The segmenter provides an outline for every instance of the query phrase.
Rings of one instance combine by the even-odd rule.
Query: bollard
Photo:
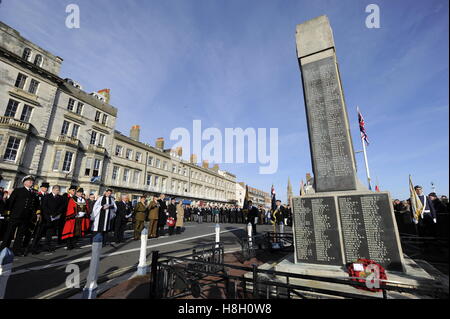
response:
[[[252,224],[250,223],[248,223],[247,228],[248,235],[249,247],[250,249],[252,246]]]
[[[148,236],[148,232],[147,228],[144,228],[141,233],[141,243],[140,254],[139,263],[137,269],[137,275],[144,275],[147,273],[146,258],[146,253]]]
[[[5,292],[6,290],[7,282],[11,273],[12,266],[14,257],[14,255],[9,248],[4,248],[0,253],[0,299],[4,299]]]
[[[82,295],[82,299],[95,299],[97,295],[97,282],[99,265],[99,261],[102,247],[103,237],[102,233],[100,232],[94,236],[93,240],[92,249],[92,253],[89,270],[88,276],[85,288],[83,290]]]
[[[215,226],[215,238],[216,246],[214,247],[218,248],[219,247],[218,243],[219,245],[220,239],[220,226],[221,225],[217,224]]]

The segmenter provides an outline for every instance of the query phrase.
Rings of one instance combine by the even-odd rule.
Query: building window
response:
[[[146,183],[147,186],[151,186],[152,182],[152,176],[151,174],[147,174]]]
[[[131,149],[127,149],[126,152],[126,159],[127,159],[131,160],[132,158],[132,151]]]
[[[22,112],[20,119],[21,121],[25,122],[29,122],[31,116],[32,108],[31,106],[25,104],[23,107]]]
[[[15,116],[19,102],[14,100],[10,99],[7,106],[5,113],[5,117],[15,117]]]
[[[86,161],[85,176],[90,176],[91,171],[92,159],[93,158],[87,158]]]
[[[74,110],[75,100],[71,98],[69,98],[68,105],[67,109],[71,111],[73,111]]]
[[[78,102],[77,107],[76,113],[80,115],[81,115],[83,107],[84,104],[80,102]]]
[[[122,153],[123,147],[119,145],[116,145],[115,154],[115,156],[122,156]]]
[[[101,168],[101,160],[98,159],[94,159],[93,176],[94,177],[100,176],[99,175]]]
[[[96,111],[95,120],[95,122],[99,122],[100,121],[100,117],[101,115],[100,111]]]
[[[135,158],[136,162],[141,162],[142,154],[140,152],[136,152],[136,157]]]
[[[18,138],[11,136],[9,139],[6,150],[4,155],[4,159],[10,161],[15,161],[17,156],[17,154],[20,144],[21,140]]]
[[[129,173],[129,169],[124,169],[123,181],[126,182],[128,181]]]
[[[102,124],[105,125],[107,124],[107,118],[108,118],[106,114],[103,114],[102,120]]]
[[[72,129],[72,133],[71,137],[76,138],[77,138],[80,126],[76,124],[74,124]]]
[[[64,163],[63,161],[63,166],[62,170],[65,172],[70,172],[71,166],[73,155],[73,153],[71,152],[66,152],[65,154]]]
[[[134,171],[133,178],[133,184],[137,184],[139,180],[140,176],[140,172],[138,171]]]
[[[58,170],[59,168],[61,157],[62,152],[61,150],[57,150],[55,154],[54,162],[53,163],[53,168],[51,169],[55,170]]]
[[[97,137],[97,133],[96,131],[92,131],[91,136],[90,143],[91,145],[95,145],[96,143]]]
[[[154,160],[155,159],[151,156],[149,156],[148,159],[148,164],[149,166],[153,166]]]
[[[32,94],[36,94],[39,84],[39,82],[33,79],[30,82],[30,84],[28,92]]]
[[[119,172],[119,167],[115,166],[113,167],[112,178],[114,180],[116,180],[118,176]]]
[[[25,74],[19,73],[16,80],[15,85],[15,87],[22,89],[24,88],[27,77],[27,76],[23,75]]]
[[[67,135],[68,133],[70,123],[66,121],[64,121],[62,127],[61,131],[61,135]]]
[[[154,181],[154,186],[157,187],[159,186],[159,176],[155,176]]]
[[[23,52],[22,58],[26,60],[27,61],[29,61],[31,57],[31,49],[29,48],[25,48]]]
[[[98,145],[103,147],[104,145],[105,135],[101,134],[99,134],[99,140]]]
[[[36,55],[34,62],[34,64],[40,67],[41,67],[43,60],[43,59],[42,55],[38,54],[39,55]]]
[[[162,189],[165,190],[166,190],[167,179],[166,178],[162,178]]]
[[[156,159],[156,166],[158,169],[161,168],[161,164],[159,159]]]

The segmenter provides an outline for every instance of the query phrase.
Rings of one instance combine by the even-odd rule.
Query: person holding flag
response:
[[[252,228],[252,234],[255,235],[256,233],[256,219],[258,216],[259,211],[258,211],[257,207],[253,206],[253,202],[249,199],[248,184],[246,187],[246,191],[243,206],[243,212],[245,217],[246,215],[246,222],[251,224]]]
[[[436,213],[432,201],[424,194],[421,186],[417,185],[413,187],[411,176],[409,176],[410,199],[411,205],[411,212],[413,217],[413,221],[417,226],[418,235],[422,237],[430,237],[434,235],[434,224],[437,222],[436,217]]]

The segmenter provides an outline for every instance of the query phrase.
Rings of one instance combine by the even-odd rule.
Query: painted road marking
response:
[[[10,274],[10,276],[17,275],[31,271],[41,270],[55,267],[87,261],[91,260],[91,256],[87,257],[77,259],[65,261],[46,265],[28,268],[17,271]],[[188,241],[199,238],[211,236],[215,235],[215,232],[211,233],[172,241],[153,245],[148,245],[147,248],[152,248]],[[103,254],[99,257],[102,258],[120,255],[138,251],[140,251],[140,247],[135,248],[117,252],[105,254]],[[242,230],[242,228],[235,228],[227,230],[219,232],[222,233],[231,232],[237,230]]]

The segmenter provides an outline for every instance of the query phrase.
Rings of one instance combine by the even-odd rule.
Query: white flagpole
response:
[[[372,190],[371,183],[371,179],[369,169],[367,156],[366,147],[363,134],[360,131],[361,140],[363,148],[363,151],[365,163],[366,172],[368,183],[369,189]],[[358,106],[357,108],[358,116],[360,113],[359,107]]]

